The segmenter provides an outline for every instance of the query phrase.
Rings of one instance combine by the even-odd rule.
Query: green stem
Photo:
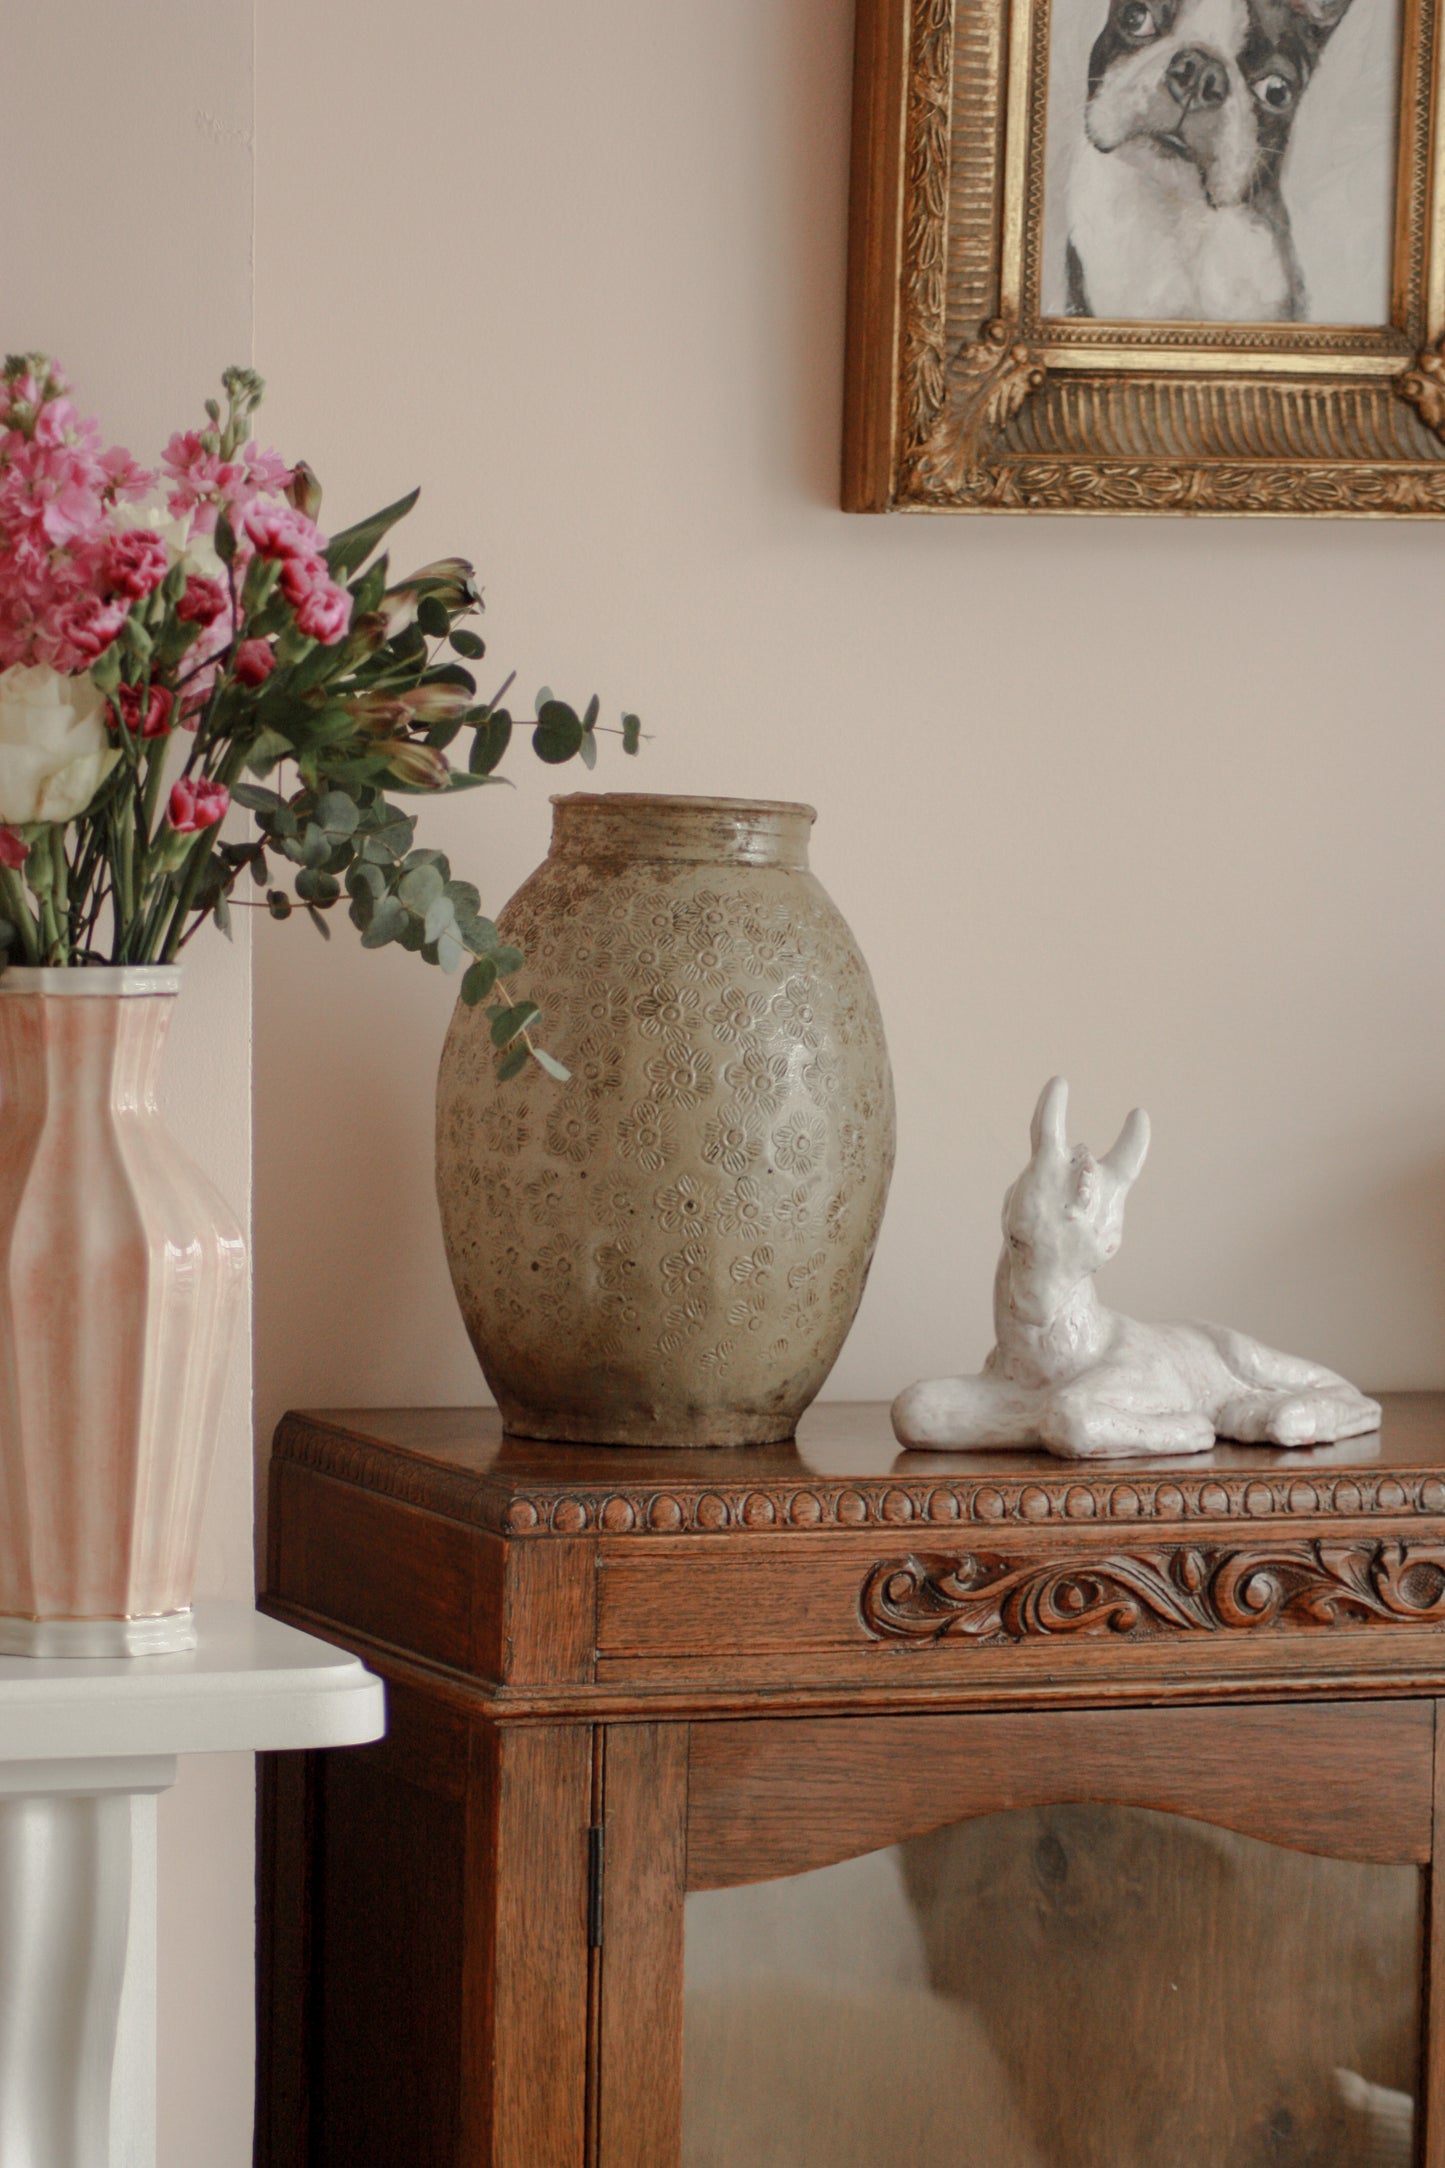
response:
[[[40,958],[36,924],[25,895],[24,887],[16,871],[7,867],[0,867],[0,899],[3,903],[5,914],[14,925],[24,951],[25,961],[28,966],[37,966]]]

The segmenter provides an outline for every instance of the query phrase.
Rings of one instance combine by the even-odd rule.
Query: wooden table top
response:
[[[507,1534],[670,1534],[922,1523],[1267,1519],[1445,1514],[1445,1392],[1386,1394],[1381,1431],[1334,1445],[1296,1450],[1221,1445],[1201,1456],[1070,1462],[1039,1452],[919,1453],[898,1448],[883,1403],[820,1403],[808,1411],[793,1444],[691,1451],[545,1444],[504,1435],[496,1410],[480,1408],[318,1410],[286,1416],[277,1434],[277,1455]]]

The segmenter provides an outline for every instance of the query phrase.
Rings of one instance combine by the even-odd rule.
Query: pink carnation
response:
[[[125,620],[126,612],[114,603],[104,603],[93,593],[82,591],[61,606],[54,616],[52,629],[48,636],[42,633],[36,644],[51,651],[43,657],[60,670],[70,673],[89,667],[117,636]]]
[[[227,610],[228,602],[226,591],[219,580],[195,574],[189,580],[176,606],[177,617],[182,621],[204,627],[211,624]]]
[[[176,833],[192,834],[213,826],[223,819],[231,799],[226,786],[217,782],[182,777],[173,785],[168,802],[168,823]]]
[[[159,536],[140,528],[111,535],[103,547],[101,566],[103,582],[112,593],[135,601],[149,596],[162,582],[169,568],[169,558],[166,546]]]
[[[236,650],[232,665],[232,672],[237,682],[248,687],[256,687],[265,682],[275,668],[275,654],[266,639],[254,638],[241,643]]]
[[[245,514],[243,532],[262,558],[285,561],[317,558],[325,545],[325,538],[309,518],[286,502],[258,501]]]
[[[325,645],[334,644],[344,637],[350,623],[351,597],[333,582],[323,560],[319,558],[290,557],[282,564],[281,588],[292,607],[298,630]]]
[[[166,735],[170,730],[174,698],[172,692],[162,686],[137,687],[122,685],[118,690],[112,703],[112,713],[126,730],[147,739]]]

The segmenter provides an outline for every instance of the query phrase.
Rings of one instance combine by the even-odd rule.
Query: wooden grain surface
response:
[[[688,1887],[701,1889],[801,1872],[972,1816],[1061,1802],[1104,1802],[1166,1809],[1281,1844],[1355,1860],[1417,1863],[1430,1855],[1433,1791],[1433,1707],[1426,1701],[1339,1706],[1095,1711],[797,1721],[766,1719],[695,1726],[689,1764]]]
[[[625,1725],[608,1728],[604,1752],[605,1847],[599,2081],[599,2161],[609,2168],[668,2168],[679,2159],[682,2130],[683,1903],[685,1883],[688,1729],[685,1725]]]
[[[458,2165],[485,2162],[492,2168],[581,2168],[584,2160],[588,2013],[587,1909],[589,1828],[592,1790],[592,1740],[584,1725],[523,1729],[479,1724],[475,1736],[476,1772],[468,1813],[465,1886],[458,1929],[467,1937],[466,1969],[461,1996],[463,2103]]]
[[[1434,1853],[1428,1884],[1424,1962],[1424,2017],[1421,2060],[1421,2091],[1424,2109],[1420,2151],[1422,2168],[1445,2168],[1445,1883],[1442,1879],[1442,1865],[1445,1861],[1445,1703],[1437,1702],[1434,1777]]]
[[[842,501],[845,511],[881,512],[891,504],[901,286],[907,0],[856,0],[846,340]]]

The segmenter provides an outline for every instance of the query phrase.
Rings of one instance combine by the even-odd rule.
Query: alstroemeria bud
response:
[[[414,620],[418,601],[423,593],[434,595],[451,614],[481,607],[481,593],[475,582],[474,568],[469,561],[454,557],[431,562],[387,589],[382,598],[381,609],[387,624],[387,636],[392,638]]]
[[[322,501],[322,491],[318,478],[307,462],[303,460],[296,463],[284,493],[295,509],[312,521],[317,521]]]
[[[397,696],[399,702],[416,723],[428,724],[459,719],[477,704],[475,694],[460,686],[440,684],[418,686]]]
[[[445,789],[451,770],[445,757],[434,747],[411,740],[397,740],[389,749],[386,762],[388,769],[398,782],[425,789]]]

